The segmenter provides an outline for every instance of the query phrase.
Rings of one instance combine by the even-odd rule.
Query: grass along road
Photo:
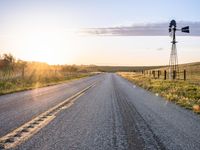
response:
[[[145,76],[139,73],[129,72],[119,72],[118,74],[123,77],[134,83],[139,86],[150,91],[156,93],[154,94],[159,95],[170,101],[171,101],[187,109],[193,110],[195,112],[200,114],[200,89],[199,82],[194,82],[194,79],[193,82],[187,81],[178,80],[174,81],[159,79],[153,79],[148,76]]]
[[[54,85],[67,82],[72,80],[79,79],[84,77],[88,77],[96,74],[92,73],[74,73],[64,76],[45,76],[45,74],[41,77],[36,79],[28,78],[30,77],[21,78],[17,78],[6,80],[0,80],[0,95],[2,95],[17,92],[27,90],[34,89],[42,87]]]

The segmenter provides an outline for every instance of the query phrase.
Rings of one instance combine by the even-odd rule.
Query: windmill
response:
[[[172,79],[176,79],[177,75],[179,72],[178,63],[178,59],[176,46],[177,40],[176,42],[176,37],[175,35],[176,31],[180,31],[182,32],[189,33],[189,26],[184,27],[180,29],[177,29],[176,26],[176,22],[175,20],[171,20],[170,24],[169,25],[169,32],[172,37],[172,42],[171,42],[172,44],[170,57],[169,62],[169,78]]]

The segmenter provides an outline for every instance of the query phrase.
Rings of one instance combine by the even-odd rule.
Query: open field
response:
[[[165,66],[94,66],[92,67],[91,65],[91,69],[93,70],[97,70],[103,72],[139,72],[143,70],[147,70],[156,69],[164,67]]]
[[[190,109],[194,111],[199,113],[200,111],[200,107],[199,109],[200,103],[200,63],[192,63],[187,65],[188,64],[180,65],[181,70],[182,69],[186,69],[188,74],[187,79],[186,81],[182,80],[163,80],[162,76],[160,79],[155,79],[148,75],[147,74],[145,75],[141,73],[131,72],[119,72],[118,74],[139,86],[148,90],[155,93],[157,95],[163,96],[164,98],[182,106],[188,109]],[[164,69],[166,68],[161,68]]]
[[[0,95],[5,94],[26,90],[57,84],[69,81],[69,80],[76,79],[93,75],[95,70],[91,70],[88,66],[64,65],[50,65],[46,63],[36,62],[29,62],[21,60],[16,60],[16,58],[10,54],[3,54],[0,58]]]

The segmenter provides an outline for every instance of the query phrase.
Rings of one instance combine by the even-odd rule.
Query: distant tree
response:
[[[8,73],[10,75],[13,70],[14,70],[15,60],[14,56],[13,56],[10,54],[3,54],[2,58],[1,59],[1,65],[0,65],[2,70],[6,73]]]

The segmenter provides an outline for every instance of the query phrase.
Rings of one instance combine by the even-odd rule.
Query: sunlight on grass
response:
[[[157,93],[161,96],[162,96],[168,100],[180,105],[185,108],[194,110],[194,111],[199,113],[200,111],[200,88],[198,80],[195,83],[193,79],[192,82],[188,81],[184,81],[180,80],[173,81],[160,79],[153,79],[148,76],[145,76],[140,73],[128,72],[119,72],[118,74],[123,77],[134,83],[143,88],[155,93]]]
[[[36,62],[28,62],[20,60],[16,60],[11,54],[4,54],[1,59],[1,56],[0,59],[0,95],[19,91],[33,89],[41,87],[48,86],[64,82],[71,80],[93,75],[95,70],[95,67],[94,69],[89,66],[63,65],[50,65],[46,63]]]

